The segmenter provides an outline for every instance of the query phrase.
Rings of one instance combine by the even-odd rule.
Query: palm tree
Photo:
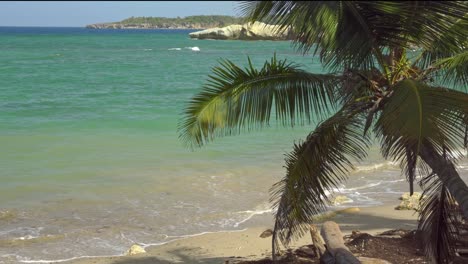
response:
[[[276,209],[273,243],[273,255],[279,242],[286,246],[291,239],[304,234],[315,215],[325,211],[330,202],[325,194],[347,178],[348,173],[353,167],[352,160],[360,161],[365,158],[371,138],[368,131],[379,141],[384,158],[398,161],[407,177],[412,194],[416,171],[424,177],[419,182],[425,193],[419,227],[429,244],[425,248],[427,255],[437,263],[447,263],[454,255],[453,244],[456,234],[454,206],[458,204],[459,212],[468,219],[468,187],[460,177],[455,166],[467,146],[468,114],[468,53],[467,49],[468,5],[467,1],[441,2],[421,2],[417,1],[391,2],[344,1],[324,2],[269,1],[265,2],[242,2],[241,11],[251,20],[278,25],[278,30],[291,29],[295,34],[294,46],[299,52],[317,54],[330,73],[320,74],[306,72],[293,63],[273,58],[257,70],[248,59],[248,67],[242,68],[227,60],[222,61],[214,70],[203,90],[191,99],[186,108],[184,117],[179,127],[181,139],[190,147],[202,146],[214,138],[268,125],[272,114],[282,124],[292,126],[311,122],[313,115],[322,120],[306,139],[295,145],[286,158],[286,176],[272,187],[272,203]]]

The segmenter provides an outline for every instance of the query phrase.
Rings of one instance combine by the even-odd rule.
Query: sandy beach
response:
[[[147,253],[130,256],[89,258],[83,258],[65,262],[68,264],[131,264],[162,263],[224,263],[228,259],[230,264],[242,260],[259,259],[270,256],[271,252],[271,237],[265,238],[260,238],[259,235],[265,230],[273,226],[265,226],[255,225],[255,219],[253,219],[253,226],[242,231],[210,233],[185,238],[170,242],[166,244],[158,246],[154,246],[146,248]],[[349,234],[354,230],[359,230],[374,235],[390,229],[415,229],[417,225],[417,215],[412,211],[399,211],[394,209],[394,205],[384,205],[384,206],[360,208],[358,212],[337,214],[332,220],[339,224],[344,234]],[[291,246],[293,248],[311,243],[309,234],[294,242]],[[270,214],[261,216],[271,218]],[[264,222],[265,218],[258,222]]]

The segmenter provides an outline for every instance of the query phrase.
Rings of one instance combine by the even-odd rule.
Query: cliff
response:
[[[191,33],[188,35],[192,38],[201,39],[235,40],[289,40],[293,39],[293,35],[290,27],[284,30],[280,30],[276,25],[270,25],[260,22],[255,22],[253,23],[248,23],[241,25],[232,25],[225,27],[219,28],[217,27]]]
[[[243,18],[227,16],[189,16],[182,18],[179,17],[175,18],[153,17],[133,17],[125,19],[119,22],[103,23],[91,24],[86,26],[86,28],[97,29],[203,29],[217,27],[223,27],[227,25],[242,23]]]

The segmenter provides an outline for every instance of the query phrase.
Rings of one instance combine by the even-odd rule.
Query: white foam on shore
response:
[[[95,258],[118,257],[125,256],[124,252],[123,254],[109,255],[87,256],[72,257],[72,258],[53,260],[26,260],[22,257],[17,255],[11,254],[0,256],[3,257],[8,257],[12,256],[16,258],[19,262],[24,263],[58,263],[75,260],[82,259]],[[163,235],[167,238],[174,238],[174,239],[162,242],[154,243],[133,243],[139,245],[146,249],[147,247],[164,245],[175,241],[187,238],[199,236],[207,234],[218,233],[222,233],[229,232],[227,233],[236,232],[242,232],[247,230],[245,227],[244,229],[236,230],[211,231],[203,232],[189,235],[173,236]]]
[[[22,257],[17,255],[8,254],[10,255],[3,255],[2,257],[10,256],[14,256],[20,263],[57,263],[75,260],[80,259],[94,258],[105,257],[115,257],[124,256],[124,254],[116,255],[112,255],[92,256],[84,256],[74,257],[66,259],[52,260],[26,260]]]
[[[226,233],[238,232],[242,232],[247,230],[247,228],[243,228],[245,229],[235,230],[231,230],[211,231],[207,231],[199,233],[188,235],[174,236],[164,235],[168,238],[175,238],[175,239],[158,243],[152,243],[148,244],[142,243],[138,243],[145,247],[152,246],[157,246],[162,245],[178,240],[191,237],[195,237],[207,234],[218,233],[223,233],[228,232]]]
[[[185,47],[185,49],[189,49],[193,51],[198,52],[200,51],[200,48],[195,46],[196,47]]]
[[[256,215],[261,215],[267,213],[271,213],[272,211],[272,209],[265,209],[267,210],[262,210],[252,211],[250,210],[238,212],[239,213],[248,213],[249,215],[244,219],[234,224],[233,227],[237,227],[241,224],[244,223],[249,220]]]
[[[167,50],[181,50],[181,48],[170,48]]]
[[[333,189],[331,193],[342,193],[344,195],[352,197],[353,201],[348,203],[357,203],[359,207],[363,207],[374,206],[384,204],[372,196],[372,199],[366,195],[373,194],[377,194],[381,193],[372,191],[368,192],[364,191],[358,192],[364,189],[373,188],[380,185],[384,185],[394,183],[403,182],[407,180],[403,177],[395,180],[389,180],[374,181],[361,186],[348,188],[344,185],[342,185],[338,188]],[[140,245],[144,248],[152,246],[161,246],[182,239],[204,235],[206,234],[228,232],[241,232],[246,230],[246,228],[239,230],[209,231],[188,235],[171,236],[167,235],[162,235],[164,241],[153,243],[139,243],[126,237],[121,232],[121,236],[134,244]],[[267,213],[272,213],[273,209],[266,209],[264,205],[262,207],[258,207],[253,210],[247,210],[243,211],[231,212],[237,215],[234,219],[228,219],[230,223],[228,228],[237,228],[257,215],[261,215]],[[115,257],[124,256],[125,252],[121,254],[97,256],[81,256],[55,260],[34,260],[16,255],[9,254],[1,256],[7,258],[15,257],[17,262],[26,263],[59,263],[79,259],[83,259],[105,257]],[[398,163],[387,162],[360,167],[358,168],[362,171],[377,170],[380,168],[386,168],[386,166],[394,166]],[[395,192],[386,190],[385,193],[396,193],[400,194],[403,192]],[[34,238],[24,234],[23,233],[24,239]],[[337,206],[338,208],[350,206],[347,204],[342,206]],[[467,168],[466,164],[458,167],[463,168]],[[326,195],[331,195],[328,191]]]
[[[398,164],[397,162],[387,161],[383,162],[369,165],[357,166],[356,165],[356,169],[353,171],[356,172],[373,171],[388,168],[394,168],[399,165]]]
[[[0,256],[2,257],[13,257],[21,263],[59,263],[64,262],[81,259],[95,258],[118,257],[125,256],[125,252],[121,254],[111,255],[81,256],[64,259],[52,260],[35,260],[25,259],[24,257],[14,254],[10,254]],[[171,236],[164,234],[165,238],[174,238],[167,241],[160,242],[154,243],[143,243],[133,242],[133,243],[141,246],[146,249],[147,247],[156,246],[161,246],[175,241],[184,239],[192,237],[195,237],[207,234],[219,233],[223,233],[242,232],[247,230],[247,228],[243,228],[245,229],[233,230],[209,231],[189,235]]]

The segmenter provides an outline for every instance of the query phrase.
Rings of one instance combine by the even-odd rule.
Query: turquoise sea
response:
[[[211,69],[223,57],[245,66],[249,55],[257,66],[274,55],[302,64],[304,69],[316,72],[323,72],[317,58],[296,53],[289,42],[192,40],[188,36],[189,30],[93,30],[81,28],[4,28],[0,31],[0,263],[37,262],[55,261],[87,256],[121,255],[133,244],[155,245],[186,236],[207,232],[244,229],[255,224],[270,225],[269,187],[284,175],[283,155],[291,150],[293,142],[305,137],[313,127],[285,128],[275,127],[232,137],[221,138],[201,149],[190,151],[178,140],[177,125],[185,104],[203,85]],[[377,146],[373,146],[368,160],[360,164],[347,183],[338,191],[354,200],[344,206],[367,206],[398,202],[397,198],[408,189],[397,165],[381,159]],[[468,176],[468,163],[465,159],[458,167],[464,176]],[[193,51],[191,47],[198,47],[200,52]]]

